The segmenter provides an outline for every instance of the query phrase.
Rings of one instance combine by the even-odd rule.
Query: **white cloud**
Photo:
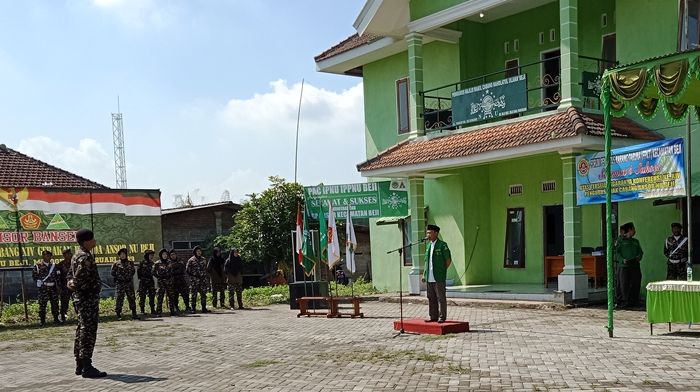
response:
[[[92,0],[93,5],[107,12],[111,13],[123,24],[129,27],[141,28],[147,26],[163,27],[176,21],[178,10],[177,6],[171,2],[161,2],[157,0]]]
[[[261,94],[256,94],[251,98],[230,100],[225,107],[218,115],[225,126],[237,135],[253,128],[258,132],[275,137],[295,135],[301,83],[296,83],[290,87],[285,80],[278,80],[270,83],[272,91]],[[362,136],[364,128],[363,123],[363,89],[361,83],[349,89],[339,92],[328,91],[305,82],[301,106],[300,138],[309,137],[330,136],[334,138],[353,136]]]
[[[60,142],[45,136],[38,136],[21,140],[18,147],[19,151],[27,155],[45,162],[57,167],[110,187],[114,186],[114,168],[112,158],[96,140],[89,138],[81,139],[76,147],[66,146]]]

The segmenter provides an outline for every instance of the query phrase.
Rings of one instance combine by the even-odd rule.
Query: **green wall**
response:
[[[550,154],[541,156],[517,159],[491,165],[490,170],[491,215],[492,256],[491,263],[493,281],[500,283],[540,283],[543,279],[543,205],[562,205],[562,177],[561,160],[558,154]],[[503,268],[504,256],[507,208],[523,207],[525,211],[525,268]],[[556,180],[558,192],[541,192],[541,181]],[[523,195],[517,196],[508,196],[508,189],[510,184],[523,184]]]
[[[621,65],[675,52],[677,48],[678,20],[678,2],[674,0],[616,0],[617,55]],[[653,28],[647,31],[648,26]]]
[[[410,0],[410,18],[412,21],[432,14],[459,4],[464,2],[464,0]]]
[[[399,268],[403,272],[402,281],[403,290],[407,290],[408,286],[407,281],[410,267],[402,267],[403,263],[399,261],[399,256],[395,253],[387,254],[387,251],[395,249],[402,246],[402,233],[399,224],[382,225],[378,226],[376,223],[378,219],[372,218],[369,220],[370,230],[370,244],[372,259],[371,267],[372,269],[372,282],[375,287],[381,290],[398,291],[399,283]]]

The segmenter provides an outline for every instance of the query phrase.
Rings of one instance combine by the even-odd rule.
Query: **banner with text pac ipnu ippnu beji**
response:
[[[400,216],[408,216],[408,188],[406,179],[397,179],[390,181],[372,182],[348,184],[322,185],[305,187],[305,211],[308,219],[317,220],[321,210],[326,216],[328,212],[327,199],[332,203],[336,219],[346,219],[348,209],[352,218],[374,218]]]
[[[55,259],[61,259],[61,252],[67,248],[77,250],[75,234],[81,228],[88,228],[94,231],[97,245],[93,253],[98,264],[106,264],[115,261],[117,251],[123,247],[129,250],[129,259],[139,261],[147,249],[158,250],[162,245],[161,213],[160,192],[156,190],[123,190],[109,189],[101,190],[34,188],[0,188],[0,268],[29,266],[39,261],[44,250],[51,250]]]
[[[666,197],[678,197],[686,195],[686,189],[684,155],[684,142],[682,138],[675,138],[640,144],[611,150],[611,197],[613,202]],[[605,155],[603,151],[598,153],[581,155],[576,160],[576,173],[577,205],[605,203]]]

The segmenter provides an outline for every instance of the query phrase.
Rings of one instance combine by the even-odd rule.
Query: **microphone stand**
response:
[[[424,237],[423,239],[389,251],[387,251],[387,255],[396,252],[397,252],[399,256],[399,277],[400,309],[400,331],[393,336],[394,338],[403,334],[406,334],[404,327],[403,314],[402,277],[403,257],[402,255],[405,249],[411,248],[412,246],[417,245],[427,240]]]

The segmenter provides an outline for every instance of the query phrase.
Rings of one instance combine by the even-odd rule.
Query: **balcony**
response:
[[[561,99],[560,88],[561,79],[560,56],[558,51],[543,54],[543,60],[523,65],[515,64],[507,68],[451,84],[419,92],[423,102],[423,118],[426,132],[442,131],[510,119],[530,114],[557,109]],[[582,99],[584,108],[599,110],[600,77],[605,69],[617,63],[587,56],[579,56],[579,67],[581,74]]]

